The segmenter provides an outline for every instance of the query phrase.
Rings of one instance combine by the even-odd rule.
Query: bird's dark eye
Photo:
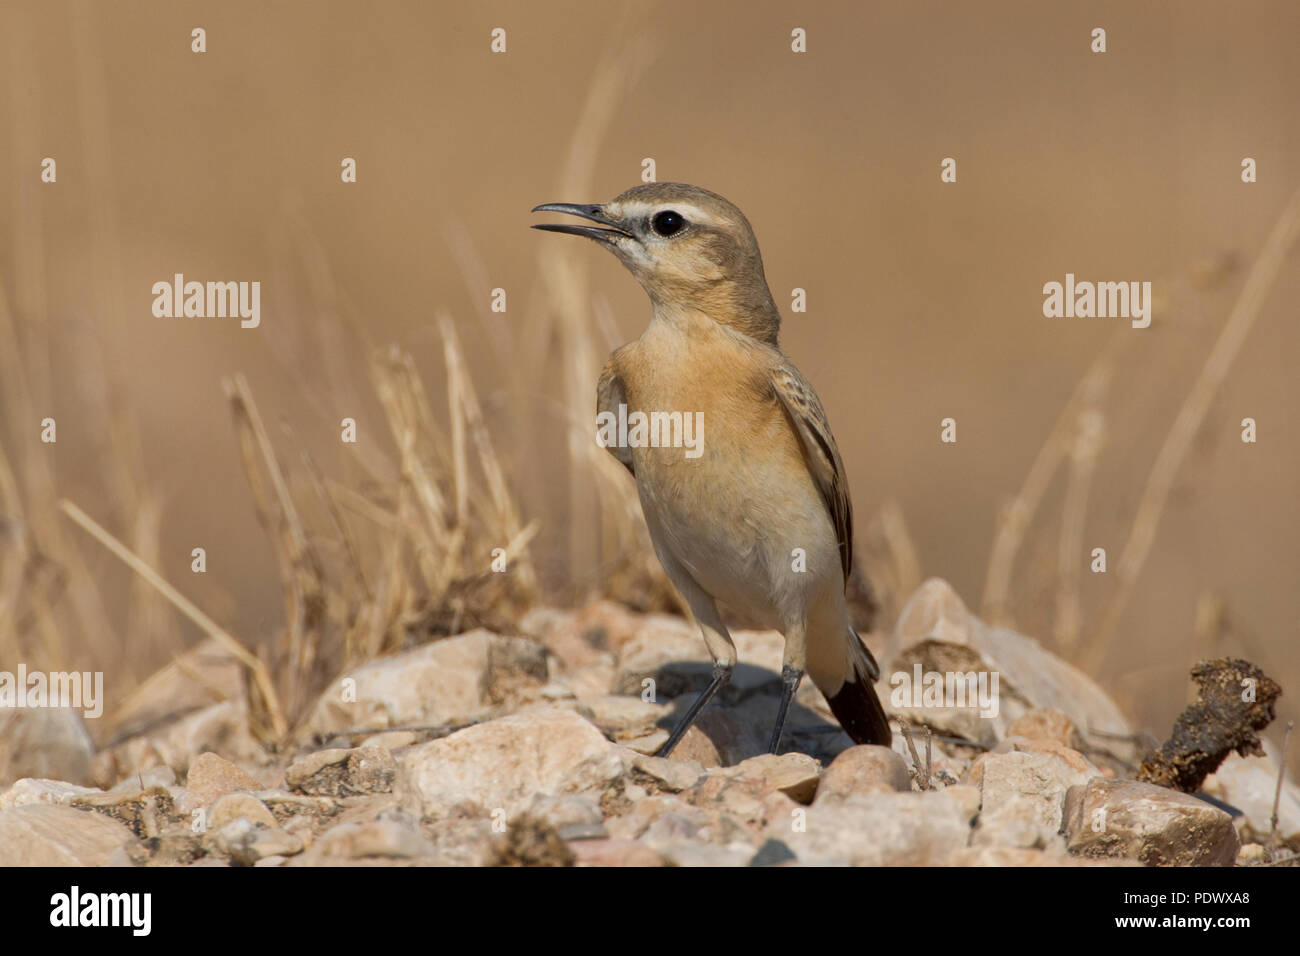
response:
[[[685,218],[675,211],[668,210],[659,213],[654,216],[651,223],[653,229],[659,236],[669,237],[680,231],[686,224]]]

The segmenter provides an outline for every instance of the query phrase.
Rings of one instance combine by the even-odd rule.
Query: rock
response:
[[[0,810],[40,803],[44,804],[61,805],[67,804],[73,797],[100,793],[97,789],[56,780],[24,778],[14,782],[12,786],[0,795]]]
[[[583,668],[599,662],[605,654],[619,650],[646,623],[646,618],[615,602],[598,600],[577,611],[538,607],[528,612],[520,622],[520,629],[540,642],[569,669]]]
[[[921,793],[884,793],[857,795],[795,810],[790,818],[772,820],[764,831],[767,838],[781,841],[795,853],[802,864],[873,866],[924,866],[945,865],[955,851],[968,845],[974,811],[972,787],[951,787],[946,790]]]
[[[274,856],[292,856],[304,850],[301,838],[277,828],[259,828],[245,818],[239,818],[229,823],[215,834],[215,844],[218,850],[242,865],[251,866],[264,859]]]
[[[121,824],[99,814],[83,812],[66,807],[37,803],[0,811],[0,867],[31,866],[108,866],[116,851],[133,841],[132,833]]]
[[[739,728],[727,717],[715,711],[711,714],[703,713],[681,739],[673,751],[671,758],[687,761],[708,768],[725,765],[729,762],[720,750],[726,748],[733,764],[737,758],[733,744],[739,736]],[[653,738],[655,752],[667,739],[670,732],[666,727],[660,734]],[[718,744],[713,740],[718,737]]]
[[[984,747],[993,747],[1004,732],[1008,718],[1003,713],[1003,677],[987,663],[980,651],[966,645],[924,640],[912,644],[893,658],[878,689],[887,714],[909,725],[927,727],[942,735],[971,741]]]
[[[688,693],[698,694],[711,680],[713,664],[697,627],[682,618],[658,614],[646,616],[630,638],[618,649],[616,674],[613,686],[614,694],[639,695],[646,689],[645,681],[653,680],[654,699],[662,700]]]
[[[568,845],[551,826],[525,813],[510,821],[505,834],[493,842],[494,858],[491,865],[502,866],[551,866],[562,867],[575,865],[576,858]]]
[[[670,729],[713,678],[713,663],[696,626],[680,618],[652,614],[619,649],[615,693],[630,701],[651,690],[656,702],[671,702],[670,710],[646,711],[637,726],[615,731],[616,739],[639,752],[652,753],[665,741]],[[732,633],[739,659],[730,681],[705,710],[674,752],[707,766],[727,766],[766,752],[779,697],[784,638],[776,631],[736,631]],[[830,757],[852,743],[839,730],[822,695],[809,679],[802,682],[787,720],[785,740],[788,745],[821,756],[830,744]],[[658,721],[653,730],[648,724],[651,717]],[[604,729],[606,725],[598,715],[595,721]]]
[[[372,661],[335,680],[322,694],[308,722],[308,730],[320,734],[353,728],[410,725],[453,725],[484,717],[510,697],[518,685],[539,686],[547,680],[546,649],[526,638],[504,637],[482,629],[427,644],[410,651]]]
[[[698,626],[681,618],[664,615],[648,615],[640,626],[618,651],[614,694],[639,695],[646,689],[645,679],[653,679],[655,696],[661,700],[687,694],[693,699],[712,679],[713,665]],[[727,686],[719,693],[724,707],[757,691],[778,692],[784,652],[784,638],[778,631],[732,631],[732,637],[737,649],[738,663]],[[806,703],[820,698],[809,680],[802,683],[796,699]],[[809,687],[813,693],[804,696]]]
[[[267,806],[280,824],[287,827],[293,820],[320,821],[333,817],[339,809],[338,802],[332,798],[294,794],[284,790],[259,791],[254,794]]]
[[[595,827],[603,827],[604,815],[601,811],[601,806],[594,797],[572,793],[557,795],[553,793],[538,793],[528,807],[528,816],[538,819],[562,834],[566,831],[589,830]]]
[[[753,835],[741,820],[716,808],[687,807],[660,812],[638,838],[671,860],[672,856],[664,850],[668,846],[678,846],[684,843],[713,844],[752,843]],[[617,831],[611,830],[611,835],[620,835]],[[761,815],[761,808],[754,817]]]
[[[196,757],[190,766],[186,784],[186,788],[201,805],[209,805],[219,797],[229,793],[241,791],[254,791],[262,789],[262,784],[238,766],[215,753],[205,752]]]
[[[994,846],[1039,851],[1047,851],[1049,855],[1065,856],[1065,841],[1050,822],[1051,817],[1061,815],[1057,802],[1047,798],[1036,798],[1021,794],[1012,794],[1003,801],[980,815],[971,841],[974,847]]]
[[[497,860],[496,846],[503,834],[493,831],[494,821],[489,818],[477,819],[460,817],[421,823],[421,829],[433,842],[435,849],[435,857],[420,862],[439,866],[480,867],[492,865]]]
[[[597,796],[624,774],[624,750],[606,740],[594,726],[573,712],[557,708],[539,710],[485,722],[405,751],[401,759],[399,788],[421,815],[432,818],[444,817],[455,808],[484,817],[501,808],[510,816],[524,811],[537,793],[562,794],[585,792]]]
[[[168,828],[180,820],[170,791],[162,787],[152,787],[145,791],[125,792],[99,792],[71,797],[67,806],[80,810],[85,810],[104,815],[124,825],[140,838],[149,839],[160,837]]]
[[[350,788],[355,793],[382,793],[391,791],[397,771],[396,761],[387,749],[379,747],[363,746],[350,753],[347,766]]]
[[[871,745],[856,745],[839,754],[821,776],[817,789],[814,805],[830,800],[841,800],[856,794],[906,792],[911,790],[910,776],[905,761],[889,747]]]
[[[418,823],[412,815],[397,809],[380,815],[377,819],[362,823],[341,823],[326,831],[312,846],[310,862],[327,865],[333,860],[354,860],[371,858],[408,859],[430,858],[436,856],[437,850],[434,844],[420,832]]]
[[[716,816],[710,816],[676,795],[658,794],[636,801],[623,813],[608,820],[606,826],[612,838],[634,840],[641,838],[661,817],[673,817],[658,833],[666,833],[676,839],[680,828],[689,827],[699,830],[717,822]]]
[[[177,784],[177,776],[170,766],[161,765],[129,775],[111,788],[109,792],[116,793],[139,793],[154,787],[170,788]]]
[[[545,823],[556,830],[566,840],[591,838],[595,835],[608,836],[603,827],[604,815],[597,800],[589,795],[568,794],[562,795],[536,794],[526,813],[530,816]]]
[[[160,832],[156,837],[139,840],[127,845],[124,851],[130,865],[157,867],[191,865],[205,856],[206,850],[203,837],[185,825],[175,824]],[[126,863],[116,863],[110,865],[129,865]]]
[[[571,823],[556,827],[557,834],[564,840],[571,843],[578,841],[600,839],[607,839],[610,835],[603,823]]]
[[[923,582],[907,600],[886,643],[885,656],[891,659],[904,649],[921,640],[932,640],[950,644],[969,644],[975,620],[956,591],[944,579],[932,578]]]
[[[644,755],[656,755],[669,736],[669,731],[660,727],[643,731],[616,736],[617,741],[623,746],[631,750]],[[692,747],[687,750],[688,759],[696,760],[697,747]],[[708,748],[714,760],[719,760],[715,750],[710,743]],[[673,754],[674,758],[681,750],[681,743]],[[682,744],[687,740],[684,736]]]
[[[96,784],[108,788],[150,768],[166,766],[178,774],[187,773],[193,760],[204,752],[219,752],[229,759],[248,766],[264,766],[269,758],[249,729],[247,704],[242,700],[227,700],[179,717],[164,726],[150,728],[148,734],[128,739],[99,754],[95,762],[94,775]]]
[[[789,826],[795,818],[803,819],[799,815],[804,805],[797,803],[785,794],[776,791],[764,797],[761,802],[761,815],[753,824],[755,830],[760,834],[765,832],[772,826]]]
[[[597,601],[578,611],[567,611],[550,608],[538,608],[526,614],[520,623],[520,630],[536,639],[551,655],[549,672],[555,685],[578,697],[605,695],[611,693],[615,675],[615,656],[613,652],[640,623],[641,618],[620,605],[611,602]]]
[[[381,747],[365,746],[355,749],[338,748],[319,751],[299,758],[286,770],[286,783],[292,791],[311,795],[343,797],[391,791],[397,768],[396,761],[389,751]]]
[[[802,805],[811,802],[818,786],[820,767],[812,758],[800,753],[788,753],[779,755],[765,754],[749,758],[732,767],[709,771],[687,796],[690,801],[698,806],[712,805],[735,813],[743,819],[756,819],[761,812],[762,799],[772,793],[781,792]]]
[[[35,707],[31,708],[2,707],[0,711],[0,787],[22,778],[54,779],[79,784],[92,783],[91,770],[95,749],[79,710],[71,708]]]
[[[410,731],[390,731],[372,735],[366,738],[361,742],[361,746],[368,746],[381,747],[387,750],[391,751],[414,745],[419,742],[419,735]]]
[[[155,672],[133,690],[125,701],[114,711],[106,737],[113,739],[129,738],[144,733],[155,734],[160,726],[223,701],[245,701],[244,666],[216,639],[209,636]]]
[[[1076,769],[1054,754],[1014,752],[983,755],[977,762],[979,770],[971,775],[979,780],[981,791],[981,809],[978,824],[972,839],[972,845],[1002,845],[1025,848],[1057,847],[1066,791],[1071,786],[1084,783],[1097,774]]]
[[[810,680],[803,682],[790,712],[781,756],[765,753],[777,707],[784,638],[772,631],[734,631],[741,663],[731,685],[712,702],[669,760],[652,756],[713,669],[696,626],[676,617],[634,615],[615,605],[594,604],[575,613],[541,608],[523,622],[536,641],[475,631],[356,668],[358,704],[341,704],[340,682],[314,705],[312,732],[409,723],[471,725],[435,740],[420,731],[378,730],[341,738],[362,745],[315,751],[308,745],[292,760],[240,742],[248,712],[242,691],[232,700],[210,705],[173,672],[157,684],[193,694],[188,715],[140,700],[130,709],[165,722],[94,757],[93,778],[108,790],[95,790],[56,780],[26,779],[0,791],[0,866],[10,853],[4,827],[31,830],[17,810],[61,810],[114,829],[113,846],[99,857],[117,865],[386,866],[580,865],[627,866],[967,865],[974,866],[1132,865],[1205,856],[1251,864],[1271,859],[1250,822],[1237,821],[1254,849],[1213,851],[1220,817],[1202,805],[1157,808],[1174,823],[1096,846],[1070,830],[1064,795],[1077,792],[1081,816],[1112,741],[1087,737],[1090,692],[1057,663],[1035,670],[1049,655],[1024,637],[979,623],[942,582],[929,582],[930,604],[916,597],[890,640],[927,669],[999,671],[998,719],[949,708],[917,708],[925,724],[987,741],[989,750],[933,738],[927,790],[912,791],[927,762],[925,733],[913,733],[920,769],[900,734],[891,748],[853,745]],[[1270,809],[1272,781],[1235,757],[1207,785],[1225,798]],[[1107,808],[1112,826],[1136,804],[1120,794]],[[641,699],[643,677],[655,680],[656,702]],[[200,808],[206,833],[192,830]],[[1167,831],[1183,839],[1176,854]]]
[[[949,866],[976,867],[1040,867],[1117,866],[1142,866],[1135,861],[1121,860],[1093,860],[1061,854],[1055,854],[1038,850],[1007,846],[974,846],[954,851],[948,862]]]
[[[1077,734],[1074,725],[1066,715],[1057,710],[1049,708],[1036,708],[1025,713],[1010,724],[1007,728],[1006,735],[1010,738],[1016,736],[1028,739],[1057,743],[1066,748],[1075,748],[1077,743]]]
[[[667,861],[658,853],[651,848],[634,840],[620,839],[606,839],[602,840],[586,840],[569,845],[578,866],[620,867],[659,867],[667,865]]]
[[[1256,843],[1247,843],[1242,846],[1235,862],[1237,866],[1259,865],[1268,861],[1268,853],[1263,845]]]
[[[1205,793],[1218,798],[1241,810],[1244,815],[1235,821],[1243,840],[1267,843],[1272,829],[1271,818],[1278,777],[1278,750],[1270,741],[1264,740],[1265,757],[1243,757],[1233,753],[1226,758],[1215,773],[1206,778],[1202,788]],[[1300,841],[1300,788],[1288,774],[1284,779],[1278,805],[1278,836],[1285,843],[1293,845]]]
[[[637,755],[630,760],[633,779],[637,782],[659,791],[677,793],[695,786],[704,775],[704,768],[695,761],[674,756],[670,759],[643,755]]]
[[[1071,787],[1067,793],[1063,820],[1070,853],[1088,857],[1128,857],[1149,865],[1183,866],[1230,865],[1235,861],[1240,844],[1229,814],[1196,798],[1150,784],[1094,778],[1083,784]]]
[[[277,821],[268,808],[260,800],[248,793],[231,793],[218,798],[213,804],[207,818],[207,828],[214,830],[221,830],[229,823],[242,817],[254,824],[270,828],[277,826]]]
[[[306,794],[340,796],[347,785],[347,764],[351,751],[346,748],[331,748],[304,755],[296,759],[286,771],[286,784],[292,791]]]
[[[654,848],[671,866],[713,868],[722,867],[746,867],[755,854],[754,846],[746,842],[723,844],[713,844],[693,842],[658,843]]]
[[[759,867],[776,866],[797,863],[797,857],[789,847],[780,841],[768,839],[750,860],[747,865],[751,867]]]
[[[973,822],[981,809],[982,795],[980,788],[965,784],[955,784],[947,786],[940,791],[946,795],[949,800],[956,803],[965,819]]]
[[[593,723],[606,735],[619,742],[645,736],[656,731],[659,721],[667,721],[670,711],[664,704],[653,703],[642,700],[640,696],[601,695],[579,698],[577,711]]]
[[[1015,752],[1044,754],[1054,756],[1078,772],[1092,776],[1102,774],[1103,770],[1097,767],[1081,753],[1056,741],[1039,738],[1028,738],[1015,735],[1009,735],[989,753],[1002,754]],[[976,766],[981,762],[978,757],[971,769],[972,775],[978,772]]]
[[[733,766],[750,757],[766,754],[776,706],[775,698],[765,694],[750,697],[730,706],[720,706],[713,702],[702,712],[672,754],[672,759],[693,759],[704,767]],[[666,722],[673,727],[696,695],[690,694],[677,698],[673,703],[672,715]]]
[[[1086,675],[1041,647],[1035,640],[1002,627],[990,627],[970,613],[952,587],[940,579],[931,579],[922,584],[904,608],[887,645],[883,694],[888,689],[894,657],[916,645],[927,641],[968,647],[981,657],[979,669],[999,674],[999,715],[991,721],[1000,739],[1014,721],[1035,708],[1053,708],[1064,714],[1085,735],[1097,731],[1125,737],[1132,735],[1128,724],[1112,700]],[[1130,760],[1137,758],[1132,745],[1107,737],[1104,746]]]

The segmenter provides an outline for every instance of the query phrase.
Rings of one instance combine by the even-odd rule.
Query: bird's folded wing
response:
[[[772,382],[775,395],[784,408],[802,444],[806,464],[827,509],[836,532],[844,575],[847,583],[852,567],[853,549],[851,503],[843,464],[825,414],[816,393],[793,365],[782,361],[773,369]]]
[[[597,414],[609,412],[617,416],[619,405],[626,402],[624,387],[617,371],[618,354],[616,351],[607,362],[599,378],[597,386]],[[606,446],[607,450],[617,459],[635,476],[635,472],[630,448],[615,445]]]

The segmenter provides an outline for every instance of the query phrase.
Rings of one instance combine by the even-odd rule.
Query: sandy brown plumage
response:
[[[709,191],[681,184],[653,184],[634,188],[604,205],[549,204],[538,209],[571,213],[597,224],[592,226],[538,226],[594,238],[620,258],[646,291],[654,308],[650,325],[639,339],[615,351],[603,370],[597,386],[597,416],[627,412],[700,414],[704,438],[698,457],[686,457],[680,448],[636,445],[608,448],[634,475],[651,538],[664,569],[690,606],[715,663],[715,678],[673,731],[660,753],[669,753],[701,709],[728,679],[736,661],[735,647],[717,609],[717,601],[741,608],[785,635],[783,690],[771,748],[777,748],[789,703],[805,670],[824,694],[838,719],[856,742],[889,743],[891,734],[873,684],[879,669],[851,625],[843,592],[853,563],[852,507],[843,462],[816,392],[778,347],[780,317],[765,281],[759,248],[747,220],[733,204]]]

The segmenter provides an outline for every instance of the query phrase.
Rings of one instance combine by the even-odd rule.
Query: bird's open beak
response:
[[[569,224],[553,224],[549,223],[535,224],[531,227],[541,230],[587,237],[605,243],[610,243],[619,238],[632,238],[634,235],[606,216],[601,205],[591,204],[547,203],[535,207],[531,212],[556,212],[576,216],[599,224],[607,228]]]

